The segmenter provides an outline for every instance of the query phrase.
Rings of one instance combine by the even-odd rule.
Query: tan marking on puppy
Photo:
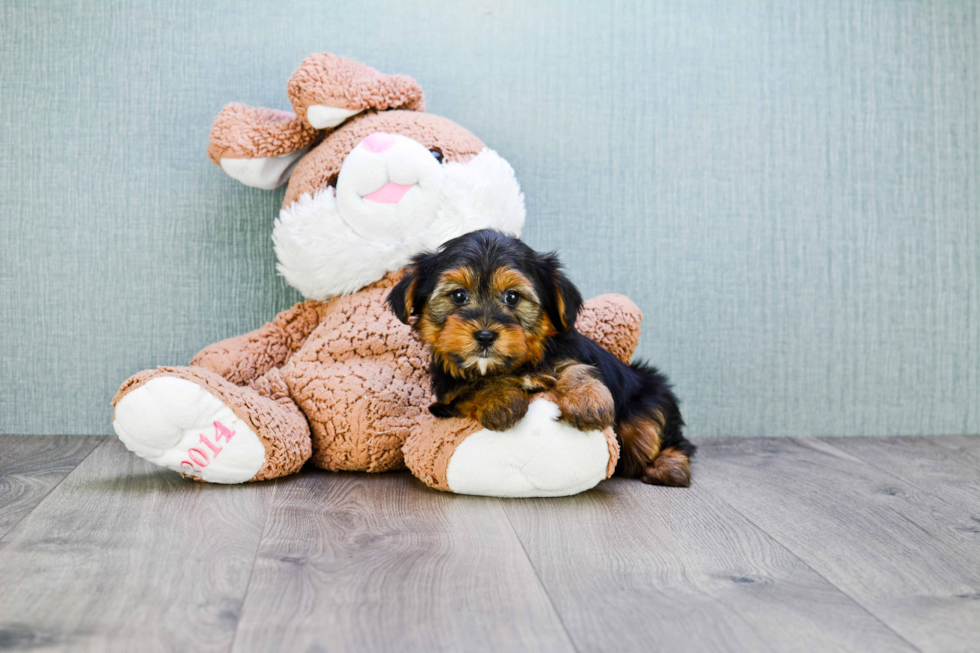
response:
[[[527,356],[530,343],[526,333],[519,325],[508,325],[500,326],[492,325],[491,328],[495,327],[498,337],[494,345],[495,349],[503,356],[515,360],[523,362]]]
[[[565,312],[566,312],[564,300],[562,294],[556,289],[556,298],[558,311],[562,325],[562,328],[567,330],[568,326],[567,322],[565,318]]]
[[[415,327],[423,340],[431,345],[445,371],[458,378],[470,378],[509,371],[527,364],[535,365],[543,358],[547,339],[557,333],[539,304],[531,282],[520,272],[512,268],[500,268],[493,271],[487,287],[482,293],[477,291],[476,274],[467,266],[443,272]],[[501,305],[495,310],[505,310],[513,315],[519,324],[499,324],[481,317],[465,320],[456,315],[460,308],[451,299],[451,293],[458,288],[464,288],[472,294],[469,305],[488,306],[491,301]],[[472,337],[473,332],[484,328],[492,329],[497,335],[491,356],[481,359],[481,349]],[[509,289],[520,293],[522,300],[515,306],[511,307],[504,305],[503,296]]]
[[[489,285],[491,294],[495,297],[500,298],[506,290],[514,290],[520,293],[524,299],[529,300],[534,303],[539,303],[538,297],[534,291],[532,282],[518,270],[511,268],[497,268],[492,274]]]
[[[466,376],[466,368],[478,352],[478,348],[473,337],[474,326],[472,322],[463,319],[456,315],[450,315],[441,329],[434,329],[432,324],[428,320],[420,331],[423,339],[430,343],[433,352],[446,370],[454,376],[461,378]]]
[[[622,445],[622,452],[620,460],[620,470],[622,475],[632,478],[639,477],[644,471],[647,465],[658,456],[662,442],[662,434],[665,427],[665,417],[659,410],[643,415],[634,415],[630,420],[621,422],[618,427],[618,432]]]
[[[459,268],[445,271],[440,278],[433,295],[437,294],[442,290],[443,292],[460,287],[471,291],[475,284],[475,275],[473,271],[467,267]]]
[[[462,415],[478,421],[486,428],[495,431],[505,431],[512,427],[526,415],[529,403],[529,393],[523,386],[522,380],[517,377],[497,377],[490,382],[485,383],[456,403],[457,411]]]
[[[677,487],[689,487],[691,482],[690,462],[688,456],[672,447],[667,447],[651,463],[647,465],[641,477],[642,481],[649,484]]]
[[[535,373],[533,374],[527,374],[522,377],[523,387],[531,393],[546,392],[552,390],[558,381],[555,377],[541,373]]]
[[[461,287],[469,290],[475,282],[475,274],[468,268],[464,267],[444,272],[424,307],[416,328],[423,340],[431,344],[435,342],[448,319],[458,308],[451,300],[450,295],[453,290]]]
[[[611,393],[597,376],[595,368],[588,365],[575,363],[559,366],[560,371],[555,389],[561,414],[559,419],[582,431],[601,430],[614,424],[615,406]]]
[[[413,310],[413,298],[416,287],[417,277],[413,276],[405,293],[403,321],[408,323]]]

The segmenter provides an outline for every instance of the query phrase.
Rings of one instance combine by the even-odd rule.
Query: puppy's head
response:
[[[525,364],[536,364],[543,356],[547,339],[572,328],[581,305],[581,295],[562,272],[560,263],[554,254],[539,254],[517,239],[493,230],[480,230],[448,241],[435,252],[420,254],[414,258],[405,275],[388,296],[387,304],[406,325],[416,316],[413,327],[431,347],[436,361],[451,375],[461,378],[474,378],[482,375],[510,373]]]

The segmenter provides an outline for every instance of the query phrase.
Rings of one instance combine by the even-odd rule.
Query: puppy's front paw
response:
[[[476,416],[481,425],[490,430],[497,431],[505,431],[517,424],[526,414],[528,410],[528,403],[525,397],[516,394],[509,402],[495,402],[483,407]]]
[[[583,365],[577,365],[563,373],[557,387],[558,403],[561,413],[560,420],[584,431],[601,430],[613,424],[615,416],[615,406],[611,393],[605,385],[591,374],[591,368]]]

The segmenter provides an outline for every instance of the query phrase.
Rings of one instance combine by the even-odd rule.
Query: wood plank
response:
[[[0,435],[0,540],[19,522],[98,445],[103,441],[103,437]]]
[[[229,650],[274,487],[271,483],[223,486],[192,482],[153,466],[125,450],[119,441],[110,437],[88,457],[0,543],[0,641],[6,649],[85,650],[110,651]]]
[[[405,473],[379,475],[337,474],[309,471],[302,475],[281,479],[243,610],[234,650],[428,651],[437,650],[493,651],[507,650],[572,651],[571,643],[523,551],[497,499],[448,495],[430,490]]]
[[[880,470],[898,477],[922,491],[930,493],[963,514],[962,522],[953,528],[980,535],[980,465],[975,464],[954,447],[950,448],[941,444],[945,436],[912,437],[866,437],[820,438],[824,441]]]
[[[698,480],[691,489],[649,487],[633,480],[611,479],[590,492],[566,499],[546,501],[521,500],[504,503],[505,509],[579,651],[813,651],[913,650],[899,637],[735,511],[705,490]],[[704,470],[696,469],[696,479],[703,477]]]
[[[955,436],[937,436],[930,438],[935,444],[955,453],[957,459],[961,460],[964,464],[972,465],[976,467],[980,466],[980,435],[959,435]]]
[[[971,524],[970,514],[892,474],[881,471],[830,443],[814,439],[718,439],[705,444],[700,451],[701,467],[698,480],[903,637],[923,651],[975,651],[980,632],[980,534],[960,527]]]

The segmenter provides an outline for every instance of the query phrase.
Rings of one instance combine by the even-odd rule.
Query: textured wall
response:
[[[127,375],[153,365],[185,363],[203,345],[256,327],[298,298],[275,274],[269,233],[283,193],[242,188],[205,159],[210,120],[228,100],[288,109],[285,80],[306,54],[324,49],[418,78],[427,93],[429,109],[468,127],[512,162],[526,191],[529,216],[526,237],[534,247],[559,249],[586,295],[615,291],[629,294],[647,314],[642,350],[675,379],[693,435],[924,434],[980,432],[980,14],[976,3],[950,2],[579,2],[271,2],[7,2],[0,13],[0,433],[109,433],[109,399]]]

